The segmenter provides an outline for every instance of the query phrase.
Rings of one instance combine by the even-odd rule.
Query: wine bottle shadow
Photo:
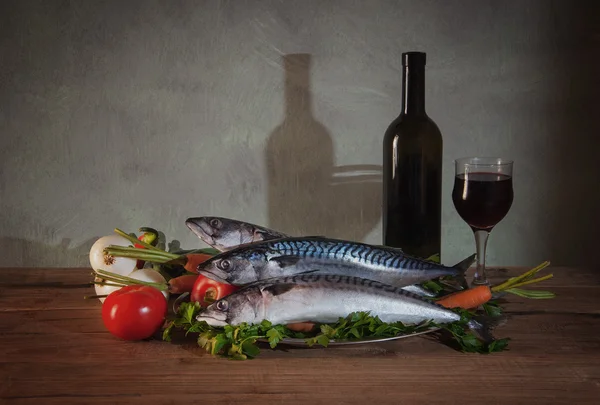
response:
[[[310,86],[310,76],[311,54],[290,54],[283,56],[285,105],[285,115],[283,121],[269,135],[265,153],[268,176],[268,227],[292,235],[322,235],[353,240],[363,240],[376,225],[380,218],[381,194],[381,167],[376,165],[357,165],[334,167],[334,146],[331,134],[326,127],[316,120],[312,113],[312,94]]]

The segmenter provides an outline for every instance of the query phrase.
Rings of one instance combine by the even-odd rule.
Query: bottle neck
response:
[[[311,115],[312,104],[312,100],[310,88],[310,55],[297,54],[295,55],[287,55],[284,60],[285,78],[284,85],[285,107],[285,113],[288,117],[300,115]]]
[[[402,113],[405,115],[421,116],[425,115],[425,67],[421,65],[403,66],[403,78],[402,101]]]

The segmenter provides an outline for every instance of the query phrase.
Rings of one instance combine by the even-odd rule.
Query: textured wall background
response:
[[[183,223],[188,216],[219,215],[243,219],[293,233],[324,234],[376,243],[381,243],[380,190],[381,139],[388,124],[400,111],[401,53],[408,50],[427,51],[427,110],[444,135],[443,262],[452,263],[475,251],[471,232],[454,211],[450,198],[454,159],[466,155],[501,155],[515,158],[515,201],[509,216],[492,232],[487,261],[494,265],[534,264],[549,258],[556,264],[591,263],[598,239],[594,230],[600,225],[599,148],[600,23],[597,2],[537,1],[276,1],[2,1],[0,5],[0,266],[86,266],[89,247],[96,237],[110,233],[115,226],[133,232],[140,226],[153,226],[190,248],[200,244]]]

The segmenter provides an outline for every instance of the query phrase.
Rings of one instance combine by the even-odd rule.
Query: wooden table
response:
[[[154,341],[133,342],[119,341],[105,330],[100,315],[101,305],[98,300],[83,300],[84,295],[92,293],[90,269],[18,269],[0,269],[0,402],[10,404],[114,404],[237,403],[412,404],[548,404],[553,403],[600,404],[600,269],[551,268],[555,276],[542,286],[559,294],[557,299],[539,301],[510,296],[506,308],[511,317],[506,324],[495,331],[496,337],[512,337],[509,351],[487,355],[461,353],[425,336],[384,343],[332,348],[290,348],[272,351],[266,346],[257,359],[241,362],[212,357],[195,345],[194,338],[183,344]],[[524,269],[498,270],[491,272],[494,278],[506,278]]]

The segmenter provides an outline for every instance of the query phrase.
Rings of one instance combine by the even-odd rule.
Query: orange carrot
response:
[[[199,253],[189,254],[185,255],[185,263],[183,266],[186,270],[193,273],[197,273],[197,269],[198,265],[213,257],[213,256],[209,254]]]
[[[180,294],[187,292],[191,292],[198,277],[198,275],[183,275],[178,277],[170,279],[168,283],[169,285],[169,293]]]
[[[309,332],[313,330],[316,324],[308,322],[302,322],[304,323],[300,323],[286,324],[287,328],[293,331],[300,332]]]
[[[460,291],[447,295],[435,302],[447,308],[453,308],[472,309],[484,304],[491,300],[492,296],[492,292],[489,286],[483,285],[475,287],[469,289]]]

